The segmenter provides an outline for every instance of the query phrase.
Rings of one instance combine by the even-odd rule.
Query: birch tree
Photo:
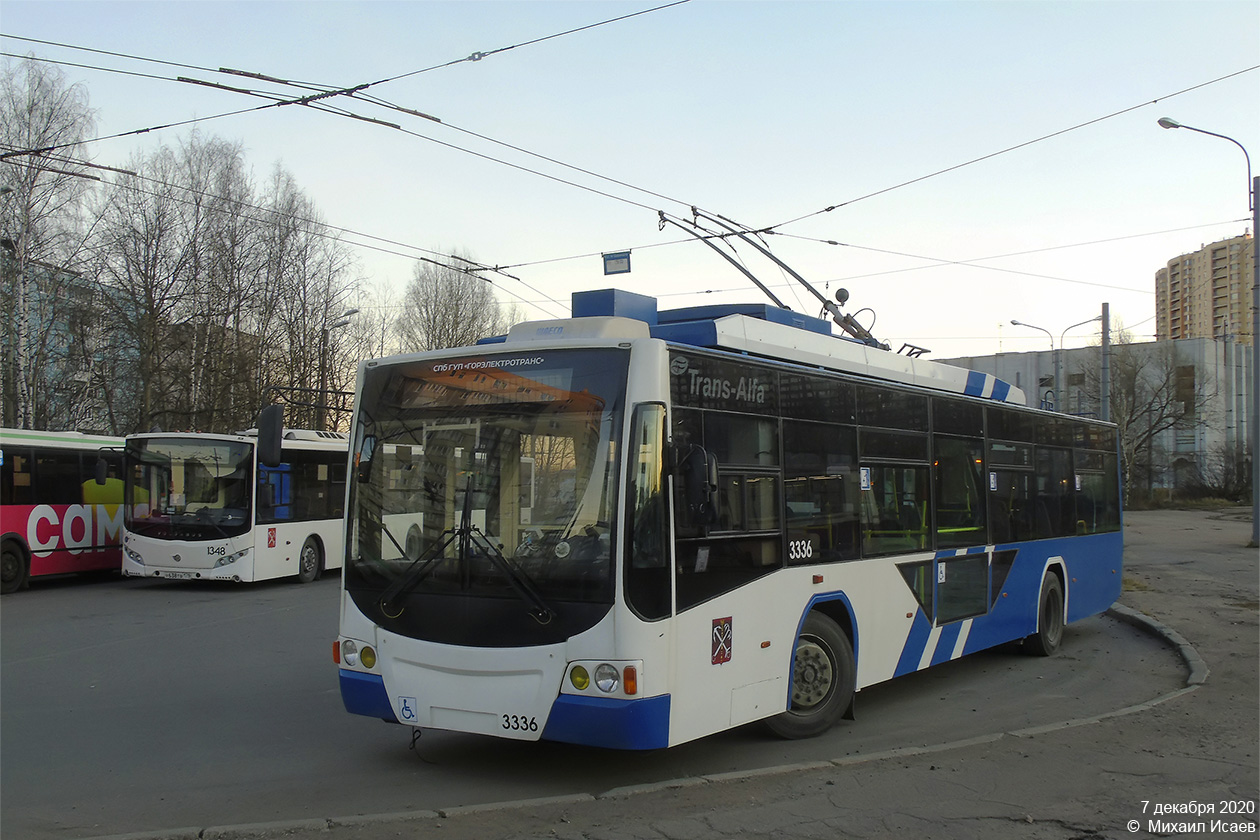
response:
[[[502,307],[494,296],[492,284],[460,266],[468,259],[456,255],[448,266],[427,261],[415,263],[413,276],[404,294],[402,310],[396,321],[401,345],[405,351],[419,351],[472,345],[479,339],[504,333],[517,319],[515,306]]]
[[[80,85],[69,85],[60,69],[28,59],[13,63],[6,61],[0,79],[0,261],[3,266],[0,299],[4,312],[4,368],[3,419],[4,425],[45,428],[69,421],[68,408],[75,404],[82,384],[73,366],[76,350],[83,358],[82,335],[70,336],[63,327],[72,323],[87,329],[88,319],[68,310],[85,302],[78,273],[83,261],[86,224],[82,209],[96,177],[75,145],[93,135],[94,120],[86,90]]]

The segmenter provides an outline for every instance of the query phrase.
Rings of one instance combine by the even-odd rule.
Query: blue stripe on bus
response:
[[[1103,612],[1120,596],[1122,579],[1121,568],[1122,534],[1117,532],[1042,540],[993,546],[994,553],[1015,548],[1019,553],[1007,575],[990,595],[990,611],[973,619],[941,625],[934,637],[932,623],[921,609],[917,612],[893,675],[898,676],[919,670],[921,663],[935,665],[952,659],[965,625],[966,637],[960,655],[1021,639],[1036,630],[1036,613],[1042,578],[1048,567],[1061,569],[1066,582],[1067,619],[1069,623]],[[935,559],[939,561],[962,555],[986,552],[986,546],[937,551]]]
[[[338,672],[340,676],[340,688],[344,706],[348,712],[381,719],[390,722],[398,722],[381,676],[342,669]]]
[[[894,673],[897,676],[917,671],[923,652],[926,647],[932,628],[931,622],[921,609],[916,612],[913,623]]]
[[[986,374],[975,371],[969,371],[965,388],[963,393],[972,396],[983,396],[984,389],[986,384]]]
[[[633,700],[562,694],[554,701],[542,738],[547,740],[610,748],[648,750],[668,747],[669,740],[670,695]]]
[[[994,383],[991,399],[998,401],[1006,401],[1011,387],[1010,383],[1000,379],[996,379]]]
[[[940,631],[930,664],[936,665],[950,660],[958,639],[959,633],[963,622],[955,622],[941,627]]]

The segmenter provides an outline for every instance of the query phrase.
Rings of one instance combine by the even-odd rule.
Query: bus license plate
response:
[[[165,578],[181,580],[190,579],[194,578],[194,574],[190,572],[164,572],[161,576]]]

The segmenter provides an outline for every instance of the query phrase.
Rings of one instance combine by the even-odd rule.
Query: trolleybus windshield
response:
[[[355,431],[346,589],[366,615],[391,630],[416,638],[478,646],[536,644],[567,637],[598,620],[612,604],[614,579],[610,542],[614,520],[617,450],[629,353],[618,348],[470,356],[369,366],[365,374]]]

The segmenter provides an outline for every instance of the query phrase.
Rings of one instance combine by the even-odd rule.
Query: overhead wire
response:
[[[463,128],[446,123],[439,119],[409,108],[372,96],[368,96],[361,94],[367,87],[433,69],[472,59],[472,57],[388,78],[377,82],[369,83],[348,88],[329,88],[311,96],[289,99],[279,99],[253,109],[244,109],[224,114],[128,132],[97,139],[109,139],[143,133],[161,128],[176,127],[194,122],[239,114],[271,107],[292,104],[302,104],[335,114],[375,123],[392,128],[419,139],[424,139],[442,146],[541,177],[644,209],[655,210],[649,206],[639,202],[544,172],[469,149],[416,132],[391,123],[380,121],[342,109],[331,110],[313,104],[331,96],[346,95],[351,98],[425,118],[441,124],[463,133],[548,162],[626,188],[642,192],[664,200],[679,203],[686,203],[681,200],[582,168],[558,160]],[[1138,108],[1214,84],[1260,68],[1260,64],[1222,76],[1175,92],[1148,102],[1144,102],[1016,145],[879,190],[832,206],[760,229],[747,228],[748,233],[786,235],[775,229],[869,198],[980,162],[1079,129],[1132,111]],[[513,48],[543,41],[556,37],[611,22],[677,5],[688,0],[680,0],[672,3],[568,31],[482,54],[482,57]],[[1035,277],[1073,283],[1098,286],[1132,292],[1137,290],[1064,278],[1060,278],[986,266],[973,266],[977,268],[1003,271]],[[889,253],[921,259],[932,260],[939,264],[973,265],[974,261],[947,260],[901,252],[889,251]],[[510,265],[486,270],[500,270],[508,268],[516,268],[580,258],[576,255],[571,257],[563,257]],[[264,95],[275,98],[276,94],[265,94],[213,84],[208,85],[212,87],[218,87],[235,92],[258,96]],[[230,71],[237,74],[289,84],[295,84],[260,74],[248,74],[241,71]],[[689,240],[676,240],[668,243],[657,243],[639,248],[658,247],[669,244],[678,244]],[[708,232],[708,236],[725,239],[733,234]],[[881,249],[852,245],[846,246],[879,252]],[[0,159],[8,158],[18,152],[7,152],[0,155]],[[829,244],[845,244],[829,240],[815,240]],[[795,237],[803,240],[809,237]],[[178,81],[192,81],[185,79]],[[217,72],[229,72],[221,70]]]
[[[470,269],[445,263],[417,254],[397,250],[384,246],[389,245],[450,260],[458,260],[474,266],[475,270],[497,273],[515,281],[553,305],[563,307],[561,303],[520,278],[508,273],[500,267],[484,264],[458,255],[446,254],[419,246],[370,234],[316,219],[256,204],[240,199],[221,195],[186,185],[172,183],[124,169],[86,162],[63,156],[46,155],[42,158],[65,165],[85,166],[129,176],[134,179],[168,189],[178,190],[200,198],[223,202],[239,208],[270,216],[299,222],[344,235],[384,243],[380,245],[349,239],[340,239],[331,233],[312,231],[314,235],[372,251],[425,262],[464,273],[471,273]],[[132,184],[131,188],[143,195],[169,198],[179,203],[194,206],[192,201],[138,188]],[[504,287],[506,293],[520,301],[545,309],[536,301],[529,301]],[[99,177],[61,170],[50,170],[101,181]],[[497,286],[487,278],[475,275]]]
[[[484,52],[478,51],[463,58],[421,69],[385,78],[370,84],[377,85],[394,81],[462,63],[479,61],[493,55],[524,47],[529,46],[613,23],[619,22],[643,15],[648,14],[690,2],[690,0],[676,0],[665,4],[574,28],[564,31]]]
[[[374,97],[366,97],[359,94],[368,87],[463,61],[467,58],[387,78],[382,80],[346,88],[327,88],[314,96],[276,101],[262,108],[293,104],[311,105],[314,100],[344,94],[350,97],[405,113],[423,117],[451,128],[456,131],[475,137],[586,175],[672,202],[684,204],[688,202],[641,187],[519,147],[458,126],[450,124],[422,112]],[[784,222],[758,229],[748,228],[749,232],[764,233],[779,232],[775,229],[869,198],[989,159],[1129,112],[1141,107],[1213,84],[1259,68],[1259,64],[1175,92],[1148,102],[1144,102],[1022,143],[873,192]],[[644,209],[653,209],[644,204],[566,179],[513,163],[400,127],[396,124],[377,121],[370,118],[339,109],[332,113],[370,122],[375,122],[421,139],[513,168],[618,201]],[[678,5],[689,0],[678,1],[627,15],[525,42],[485,53],[479,54],[484,56],[547,40],[613,22]],[[220,70],[210,72],[231,72],[285,84],[297,84],[261,74],[248,74],[241,71]],[[187,124],[184,122],[119,134],[97,139],[107,139]],[[275,94],[266,94],[207,83],[211,87],[258,96],[263,95],[275,98]],[[235,115],[257,109],[247,109],[217,116]],[[15,151],[0,155],[0,159],[17,154]],[[67,45],[58,45],[78,49],[91,49]],[[198,118],[204,120],[218,118],[212,117]],[[711,234],[718,236],[728,236],[731,234]],[[126,56],[130,58],[140,58],[135,56]],[[187,82],[195,80],[180,79]],[[157,61],[156,59],[139,59]],[[187,67],[192,65],[176,65]]]
[[[957,164],[809,213],[769,226],[767,230],[786,226],[819,215],[935,177],[1024,148],[1031,145],[1066,134],[1165,100],[1260,69],[1260,64],[1249,67],[1185,88],[1155,99],[1139,103],[1099,117],[1094,118],[988,154]]]

